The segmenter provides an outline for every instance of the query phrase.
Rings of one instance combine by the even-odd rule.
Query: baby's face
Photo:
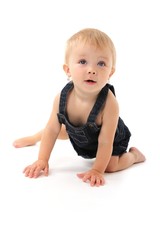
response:
[[[69,58],[68,65],[69,73],[71,77],[74,84],[81,86],[86,86],[86,87],[91,89],[95,88],[100,90],[103,86],[105,86],[113,72],[112,63],[113,63],[111,50],[109,48],[103,49],[96,48],[95,46],[88,44],[79,44],[71,50]]]

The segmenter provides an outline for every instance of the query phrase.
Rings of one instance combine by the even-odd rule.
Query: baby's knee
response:
[[[105,172],[112,173],[117,171],[117,167],[115,166],[109,166],[111,165],[107,166],[106,170],[105,171]]]
[[[108,165],[105,171],[105,172],[112,173],[118,171],[118,163],[119,157],[117,156],[112,156]]]
[[[62,123],[60,134],[59,132],[58,139],[65,140],[69,138],[68,134],[64,125]]]

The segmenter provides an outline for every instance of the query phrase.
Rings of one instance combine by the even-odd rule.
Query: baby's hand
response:
[[[83,173],[78,173],[77,176],[83,180],[85,182],[90,181],[90,185],[92,186],[96,186],[98,187],[105,184],[105,180],[104,179],[103,174],[102,174],[99,172],[95,170],[92,169],[88,171]]]
[[[37,161],[33,163],[33,164],[26,167],[23,171],[23,173],[24,173],[26,177],[32,178],[36,178],[40,175],[41,171],[44,171],[44,175],[47,176],[48,176],[49,168],[49,167],[48,163],[42,160],[37,160]]]

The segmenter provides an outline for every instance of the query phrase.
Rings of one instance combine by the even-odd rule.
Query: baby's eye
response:
[[[97,65],[102,66],[106,66],[105,62],[103,61],[101,61],[97,63],[99,64]]]
[[[86,64],[88,62],[84,59],[83,59],[78,62],[81,64]]]

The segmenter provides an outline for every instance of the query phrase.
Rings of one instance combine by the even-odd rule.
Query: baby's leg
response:
[[[13,146],[17,148],[19,148],[29,146],[35,145],[37,142],[41,141],[42,136],[43,132],[43,130],[40,131],[33,135],[17,139],[13,142]],[[68,135],[66,131],[66,129],[64,125],[62,125],[61,130],[58,136],[58,139],[62,139],[63,140],[68,139]]]
[[[62,124],[60,132],[58,136],[58,139],[65,140],[69,138],[68,134],[66,130],[66,128],[64,124]]]
[[[29,146],[35,145],[36,143],[40,141],[43,133],[43,130],[40,131],[33,135],[17,139],[13,142],[13,146],[17,148],[19,148]]]
[[[128,168],[134,164],[137,163],[143,162],[147,159],[145,157],[137,148],[133,147],[129,149],[129,152],[123,154],[119,157],[120,156],[112,156],[110,161],[107,167],[106,172],[114,172],[122,170]]]

